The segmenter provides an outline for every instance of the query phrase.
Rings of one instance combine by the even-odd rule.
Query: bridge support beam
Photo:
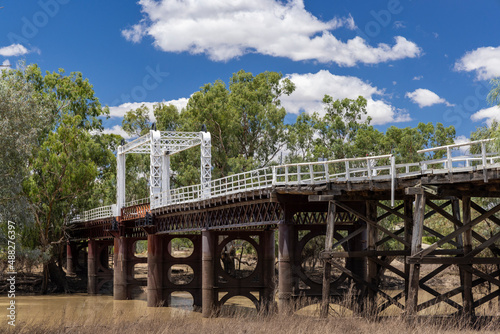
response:
[[[115,300],[124,300],[132,298],[129,280],[133,278],[133,270],[132,255],[133,251],[132,248],[134,240],[130,238],[120,237],[116,237],[114,240],[114,266],[113,289],[113,295]]]
[[[425,212],[425,204],[426,200],[424,192],[415,195],[415,200],[413,218],[413,226],[411,248],[411,254],[412,256],[418,253],[422,248],[422,241]],[[407,302],[405,310],[408,315],[415,315],[418,311],[418,296],[420,276],[420,263],[415,263],[409,265],[409,272],[408,295]]]
[[[278,303],[279,313],[284,314],[289,314],[293,313],[294,276],[294,244],[295,238],[294,227],[292,223],[293,213],[285,209],[285,221],[278,226],[279,236],[279,251],[278,255],[279,277],[279,288]]]
[[[98,268],[99,254],[97,241],[91,238],[88,242],[88,255],[87,259],[88,275],[88,284],[87,288],[90,295],[94,295],[98,293],[98,279],[97,274]]]
[[[78,260],[77,255],[76,249],[76,245],[68,240],[66,248],[66,274],[72,276],[76,274],[75,265],[73,258],[74,256],[76,261]]]
[[[211,231],[205,230],[202,233],[202,316],[206,318],[211,317],[215,310],[215,296],[214,283],[215,278],[214,273],[215,247],[215,233]]]
[[[164,241],[162,237],[158,235],[148,235],[148,270],[147,293],[147,307],[155,307],[164,305],[163,288],[163,276],[164,258],[163,254],[164,250]]]
[[[275,285],[274,281],[275,277],[275,235],[274,230],[265,230],[264,233],[262,242],[264,247],[263,258],[263,279],[265,288],[264,288],[262,301],[263,307],[265,312],[269,313],[274,311],[275,305],[274,297]]]

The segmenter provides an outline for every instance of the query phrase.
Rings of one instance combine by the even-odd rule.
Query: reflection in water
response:
[[[37,296],[16,296],[16,323],[40,324],[61,326],[90,325],[100,323],[106,324],[111,323],[116,319],[133,321],[138,318],[159,317],[166,320],[176,317],[186,317],[201,318],[201,313],[192,312],[192,298],[190,294],[181,292],[171,296],[172,307],[148,308],[145,298],[137,300],[127,300],[121,301],[113,300],[113,296],[90,296],[86,294]],[[0,309],[5,310],[10,300],[6,297],[0,297]],[[6,322],[2,322],[0,329],[5,327]]]
[[[132,322],[141,318],[152,319],[161,319],[165,321],[174,318],[184,318],[201,319],[201,313],[193,311],[193,298],[188,292],[174,292],[171,298],[171,307],[147,307],[146,297],[144,293],[138,299],[118,301],[111,296],[91,296],[84,294],[36,296],[16,296],[16,324],[41,324],[51,327],[64,327],[87,326],[99,324],[112,324],[126,320]],[[254,305],[248,298],[238,296],[230,299],[223,308],[224,313],[230,314],[237,310],[243,310],[242,314],[256,314]],[[0,309],[6,310],[10,299],[6,297],[0,297]],[[8,325],[5,321],[0,326],[0,332]]]

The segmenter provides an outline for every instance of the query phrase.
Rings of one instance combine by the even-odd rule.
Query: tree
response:
[[[94,181],[98,175],[97,165],[94,160],[100,149],[99,145],[91,138],[90,134],[79,126],[82,122],[80,116],[63,115],[56,131],[50,132],[31,160],[29,165],[32,172],[24,183],[24,192],[29,200],[39,233],[41,250],[44,253],[50,252],[54,257],[62,258],[60,245],[65,241],[64,230],[69,215],[74,208],[73,204],[77,198],[84,197],[89,194]],[[54,259],[44,264],[43,273],[42,293],[47,292],[49,269],[53,271]]]
[[[33,124],[37,145],[33,146],[28,157],[22,162],[28,171],[22,180],[23,196],[31,209],[35,222],[34,235],[38,236],[38,246],[47,257],[43,267],[43,276],[42,293],[47,291],[49,275],[57,284],[60,289],[67,289],[62,271],[62,256],[65,244],[64,239],[65,222],[73,215],[88,208],[84,205],[90,202],[83,200],[99,179],[98,160],[104,156],[106,149],[93,140],[90,132],[102,129],[100,116],[108,114],[107,108],[103,108],[95,95],[91,84],[78,72],[65,75],[62,69],[57,72],[42,74],[38,65],[29,65],[2,75],[4,84],[12,78],[17,78],[20,87],[29,86],[34,90],[34,105],[48,109],[49,120],[45,126]],[[17,96],[18,104],[25,101],[25,96]],[[7,122],[12,127],[14,118],[8,118]],[[110,166],[99,166],[102,171]]]
[[[51,123],[51,110],[53,106],[50,100],[43,98],[36,90],[33,84],[26,81],[22,71],[3,71],[0,77],[0,148],[0,162],[0,217],[0,221],[13,220],[20,224],[24,221],[30,220],[26,212],[27,203],[22,196],[22,181],[29,174],[25,163],[32,155],[34,149],[38,143],[38,139]]]
[[[274,72],[266,72],[256,75],[243,71],[239,71],[230,79],[229,88],[220,80],[213,83],[204,85],[200,90],[192,95],[180,116],[180,129],[184,131],[199,131],[204,123],[212,136],[212,165],[214,166],[213,177],[221,177],[259,167],[267,166],[285,144],[285,131],[284,118],[287,112],[281,105],[280,96],[291,94],[295,88],[292,82],[288,79],[283,79],[281,74]],[[180,185],[185,185],[199,181],[199,165],[193,165],[192,161],[196,161],[196,153],[192,151],[186,151],[181,153],[180,157],[172,161],[173,167],[181,171],[177,179]]]
[[[431,122],[427,123],[419,123],[416,128],[398,128],[394,126],[389,127],[386,132],[384,146],[387,148],[387,152],[392,152],[396,157],[396,162],[417,162],[425,159],[424,155],[416,152],[418,151],[427,148],[453,144],[455,135],[456,134],[454,126],[444,127],[442,123],[437,123],[435,127]],[[437,159],[442,157],[446,151],[437,151],[433,153],[431,158]]]

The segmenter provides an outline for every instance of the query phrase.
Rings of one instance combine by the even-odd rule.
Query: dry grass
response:
[[[461,325],[460,321],[448,319],[421,319],[417,321],[410,321],[400,318],[395,318],[376,321],[369,321],[363,318],[329,318],[325,320],[321,319],[301,316],[240,317],[207,319],[195,318],[188,316],[181,316],[173,319],[166,320],[156,317],[151,319],[142,317],[132,321],[128,319],[115,319],[111,322],[102,323],[97,320],[83,325],[73,326],[65,324],[61,326],[36,324],[20,324],[11,332],[16,333],[38,333],[42,334],[49,333],[118,333],[122,334],[143,333],[183,333],[199,333],[210,334],[229,333],[233,334],[254,333],[265,333],[282,334],[295,333],[299,334],[324,333],[340,333],[344,334],[355,333],[383,334],[390,333],[403,333],[408,334],[419,333],[423,334],[456,333],[498,333],[500,329],[498,323],[492,321],[480,329],[471,329]]]
[[[6,332],[32,334],[87,333],[91,334],[110,333],[128,334],[137,333],[161,333],[170,334],[181,333],[212,334],[229,333],[234,334],[259,333],[287,334],[291,333],[304,334],[323,333],[336,334],[362,333],[373,334],[402,333],[407,334],[476,333],[500,333],[500,324],[497,318],[481,318],[481,325],[472,326],[465,318],[423,317],[409,319],[402,316],[370,320],[366,317],[350,316],[343,317],[331,316],[326,319],[321,319],[313,315],[303,315],[297,314],[285,316],[281,315],[274,315],[268,316],[255,314],[246,307],[241,307],[225,311],[219,318],[203,319],[200,314],[186,310],[171,307],[169,316],[165,317],[165,308],[148,308],[149,313],[137,316],[132,316],[128,313],[114,313],[112,317],[96,312],[94,317],[68,320],[66,316],[55,315],[42,323],[31,320],[27,322],[19,322],[15,328],[11,328]]]

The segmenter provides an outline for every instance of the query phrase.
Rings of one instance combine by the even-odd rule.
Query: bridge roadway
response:
[[[463,144],[430,149],[422,152],[446,150],[444,158],[406,164],[396,164],[393,155],[276,166],[243,173],[212,181],[208,187],[194,186],[169,190],[148,201],[132,202],[123,207],[119,216],[111,216],[112,208],[98,208],[85,213],[83,219],[70,223],[67,253],[67,269],[70,274],[87,267],[88,293],[95,294],[112,280],[114,299],[131,299],[137,286],[146,285],[148,306],[168,306],[173,292],[186,291],[193,296],[194,306],[201,307],[204,317],[213,316],[227,300],[234,296],[245,296],[253,302],[258,310],[275,310],[275,291],[278,290],[278,308],[280,312],[292,312],[295,308],[323,300],[335,302],[341,299],[349,284],[354,284],[358,311],[363,309],[361,300],[370,301],[370,312],[381,314],[392,305],[404,312],[418,312],[442,302],[453,308],[455,312],[473,315],[480,306],[500,295],[500,288],[485,295],[474,295],[473,288],[487,283],[499,286],[499,271],[482,269],[481,265],[500,265],[498,242],[500,233],[485,235],[482,224],[487,219],[500,227],[500,219],[495,216],[500,207],[492,204],[481,206],[470,198],[500,197],[500,157],[486,151],[486,141],[477,141],[475,145],[481,146],[480,153],[454,156],[452,151],[463,148]],[[247,241],[255,248],[258,260],[254,271],[247,277],[236,277],[220,262],[226,245],[237,239]],[[320,254],[327,267],[335,270],[321,273],[330,284],[325,284],[307,272],[304,256],[308,242],[317,237],[326,235],[325,251]],[[459,268],[461,285],[449,291],[440,291],[428,282],[453,265]],[[148,240],[148,283],[134,278],[134,266],[147,260],[134,256],[134,243],[138,240]],[[186,258],[175,258],[170,247],[174,238],[189,238],[194,246],[193,254]],[[390,297],[381,286],[385,270],[404,282],[401,293]],[[186,264],[192,271],[192,282],[180,285],[172,279],[172,265]],[[275,286],[275,231],[278,231],[278,287]],[[438,232],[431,218],[438,214],[449,225]],[[418,287],[433,295],[431,300],[418,304]],[[422,249],[423,234],[437,241],[428,248]],[[398,257],[404,263],[403,268],[396,268],[391,262]],[[114,247],[113,269],[108,262],[108,252]],[[429,265],[438,265],[438,269],[426,273],[423,268]],[[328,309],[323,302],[322,316],[326,316]],[[462,294],[462,303],[451,298]]]

